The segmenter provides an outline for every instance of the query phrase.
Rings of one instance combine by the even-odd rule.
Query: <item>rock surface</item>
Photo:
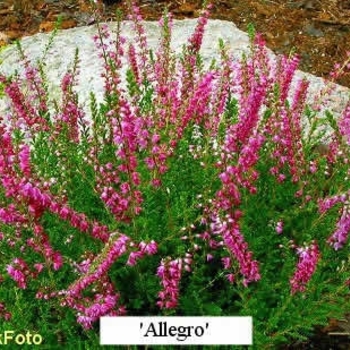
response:
[[[50,90],[56,98],[59,91],[60,81],[67,70],[72,64],[76,47],[79,47],[80,67],[79,85],[77,89],[81,103],[88,112],[89,91],[94,91],[99,101],[103,97],[103,81],[100,75],[102,71],[102,61],[99,57],[92,38],[97,33],[97,29],[94,25],[59,31],[45,59],[46,71]],[[240,58],[243,52],[249,49],[249,39],[247,34],[241,31],[231,22],[219,20],[209,20],[205,32],[201,53],[206,65],[210,63],[213,58],[219,59],[218,42],[220,37],[236,59]],[[187,19],[183,20],[174,20],[172,35],[172,48],[177,53],[181,52],[182,46],[193,32],[197,23],[197,19]],[[40,58],[50,38],[49,34],[40,33],[30,37],[23,38],[21,42],[24,50],[30,58],[35,61]],[[0,72],[6,75],[12,73],[17,69],[21,71],[18,61],[19,57],[16,47],[10,46],[0,53]],[[335,84],[334,88],[328,100],[328,107],[335,115],[339,115],[345,105],[349,100],[349,89]],[[143,22],[146,30],[149,48],[156,49],[160,35],[160,30],[157,22]],[[311,82],[309,97],[311,102],[324,86],[324,80],[306,73],[298,71],[297,77],[306,76]],[[131,22],[125,20],[122,24],[122,35],[129,41],[133,41],[134,35],[133,27]],[[4,112],[6,105],[3,98],[0,102],[0,112]],[[116,23],[107,23],[111,30],[116,29]]]

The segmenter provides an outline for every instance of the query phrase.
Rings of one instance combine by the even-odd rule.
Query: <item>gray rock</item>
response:
[[[72,64],[76,47],[79,47],[80,67],[79,85],[77,91],[82,105],[88,113],[89,91],[94,91],[99,101],[103,98],[103,81],[100,75],[102,71],[102,60],[98,58],[98,53],[92,38],[97,32],[97,27],[93,25],[59,31],[45,59],[46,69],[50,91],[56,99],[59,95],[60,81],[67,70]],[[249,42],[248,35],[240,30],[231,22],[219,20],[209,20],[206,28],[201,53],[207,67],[212,59],[219,59],[218,41],[221,37],[234,58],[239,59],[244,51],[249,50]],[[171,46],[176,53],[180,53],[183,45],[194,31],[197,21],[196,19],[186,19],[184,20],[174,20]],[[33,36],[24,38],[21,42],[23,48],[30,58],[35,61],[40,58],[51,35],[40,33]],[[335,115],[339,115],[345,105],[349,100],[349,89],[334,84],[331,93],[327,99],[327,106]],[[0,62],[3,61],[0,67],[0,73],[11,74],[17,69],[21,71],[18,61],[19,56],[15,47],[11,46],[0,53]],[[309,101],[313,101],[326,85],[324,80],[309,74],[298,71],[297,77],[305,77],[310,80],[311,84],[309,96]],[[156,49],[161,32],[156,22],[144,22],[149,48]],[[122,35],[129,41],[134,42],[134,33],[131,21],[124,21],[122,25]],[[6,109],[5,100],[0,100],[0,112]],[[108,25],[112,31],[116,28],[116,23],[109,23]],[[274,56],[271,51],[270,56]]]
[[[85,106],[89,97],[89,91],[93,90],[100,100],[102,96],[103,79],[99,76],[103,71],[102,67],[103,63],[99,56],[92,38],[97,32],[96,26],[85,26],[59,31],[45,60],[47,75],[51,91],[56,98],[59,91],[60,79],[72,64],[76,47],[79,48],[80,65],[81,69],[79,79],[80,83],[77,89],[81,103]],[[206,63],[210,62],[212,58],[218,58],[218,39],[222,38],[227,46],[241,56],[242,50],[246,49],[248,44],[248,36],[236,28],[233,23],[215,20],[211,20],[208,24],[204,41],[201,52]],[[197,21],[192,19],[174,20],[172,48],[179,53],[183,45],[194,31]],[[50,34],[39,33],[33,36],[23,38],[21,45],[32,61],[40,59],[49,40]],[[0,67],[0,73],[11,74],[17,69],[21,72],[18,62],[19,56],[16,47],[12,46],[0,53],[0,62],[3,61]],[[160,35],[160,30],[156,22],[144,22],[149,48],[156,49]],[[134,41],[134,33],[131,21],[124,21],[122,27],[122,35],[130,42]],[[116,27],[116,23],[108,23],[109,28],[113,31]]]

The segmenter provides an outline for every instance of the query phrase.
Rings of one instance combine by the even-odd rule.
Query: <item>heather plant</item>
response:
[[[0,78],[11,105],[10,113],[1,116],[0,133],[0,177],[1,181],[0,236],[0,331],[11,329],[24,333],[28,330],[42,334],[45,345],[98,347],[98,320],[100,316],[147,315],[213,316],[242,315],[254,316],[254,348],[271,348],[307,338],[317,325],[326,325],[329,318],[340,318],[348,309],[349,277],[348,235],[350,227],[348,178],[349,174],[350,104],[336,120],[330,111],[322,112],[323,94],[315,107],[307,105],[308,81],[298,78],[292,86],[299,60],[298,56],[270,58],[261,35],[251,32],[251,50],[236,61],[220,41],[220,61],[205,65],[199,52],[211,6],[205,7],[194,32],[178,57],[170,48],[172,16],[167,13],[159,22],[162,34],[158,48],[153,52],[149,50],[139,11],[135,4],[129,4],[135,31],[135,43],[127,43],[121,34],[122,21],[118,21],[114,38],[106,25],[98,25],[98,33],[94,38],[104,65],[104,99],[100,103],[91,91],[89,115],[81,106],[75,89],[79,76],[79,52],[61,82],[61,95],[57,100],[48,93],[44,64],[34,65],[19,46],[25,73]],[[121,73],[124,59],[129,63],[125,78]]]

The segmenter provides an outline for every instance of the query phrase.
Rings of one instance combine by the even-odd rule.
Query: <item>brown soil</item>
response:
[[[257,31],[262,33],[269,47],[277,53],[289,54],[292,50],[301,56],[300,69],[319,76],[327,77],[335,63],[343,63],[347,58],[347,51],[350,55],[350,0],[212,0],[213,6],[211,18],[233,21],[241,29],[246,31],[249,23],[253,24]],[[38,32],[47,32],[53,29],[58,16],[63,16],[62,28],[93,24],[93,12],[88,0],[6,0],[0,2],[0,47],[20,37],[34,34]],[[144,19],[153,20],[159,19],[166,6],[177,19],[199,17],[202,0],[138,0]],[[316,336],[308,342],[292,344],[284,349],[350,349],[349,330],[339,322],[332,322],[330,326],[317,332]],[[108,1],[111,5],[106,5],[101,12],[103,20],[109,21],[115,19],[115,11],[118,7],[126,13],[125,1]],[[337,82],[350,88],[350,68]],[[350,323],[349,318],[346,327]]]
[[[350,0],[212,0],[214,7],[212,13],[212,18],[222,19],[232,21],[242,30],[246,30],[248,23],[253,23],[257,31],[262,33],[269,47],[279,53],[289,54],[292,50],[299,54],[301,58],[300,69],[326,78],[336,62],[341,63],[345,61],[350,50]],[[25,35],[31,35],[40,31],[51,31],[59,14],[63,17],[62,28],[68,28],[80,25],[92,24],[92,12],[88,0],[5,0],[0,3],[0,45]],[[139,0],[138,4],[145,19],[155,20],[160,17],[165,7],[172,11],[175,18],[186,18],[197,17],[200,11],[202,0]],[[115,8],[121,8],[125,11],[125,1],[110,1],[111,5],[106,5],[102,16],[105,21],[115,19]],[[350,71],[337,81],[343,85],[350,87]]]

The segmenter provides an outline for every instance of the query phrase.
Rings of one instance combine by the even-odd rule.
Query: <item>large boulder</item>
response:
[[[67,69],[72,66],[75,50],[79,47],[80,67],[80,83],[77,89],[80,97],[80,101],[84,107],[88,111],[89,92],[92,90],[96,93],[98,100],[102,100],[103,90],[103,81],[100,76],[103,63],[99,57],[92,37],[97,33],[97,27],[93,25],[58,31],[52,46],[45,57],[46,71],[50,89],[54,97],[58,96],[60,81]],[[247,34],[240,30],[231,22],[219,20],[209,20],[205,30],[203,44],[201,50],[204,62],[208,66],[213,58],[219,59],[218,41],[221,37],[235,59],[240,59],[243,52],[249,50],[249,39]],[[183,20],[174,20],[172,39],[172,47],[176,53],[180,53],[183,45],[194,31],[197,21],[196,19],[187,19]],[[21,45],[30,58],[35,61],[41,57],[50,38],[50,34],[40,33],[30,37],[26,37],[21,40]],[[0,53],[0,73],[11,74],[17,69],[22,71],[18,62],[19,56],[16,48],[13,44]],[[349,99],[349,89],[335,84],[333,90],[328,99],[328,107],[338,115]],[[149,48],[156,49],[160,35],[160,30],[157,22],[144,22]],[[319,93],[324,86],[324,80],[315,76],[298,71],[298,77],[305,76],[311,81],[310,93],[309,97],[310,101]],[[122,35],[129,41],[133,41],[135,35],[132,23],[125,20],[122,24]],[[0,112],[7,108],[4,100],[0,101]],[[112,31],[116,29],[116,23],[107,23]],[[127,68],[124,64],[124,73]]]

